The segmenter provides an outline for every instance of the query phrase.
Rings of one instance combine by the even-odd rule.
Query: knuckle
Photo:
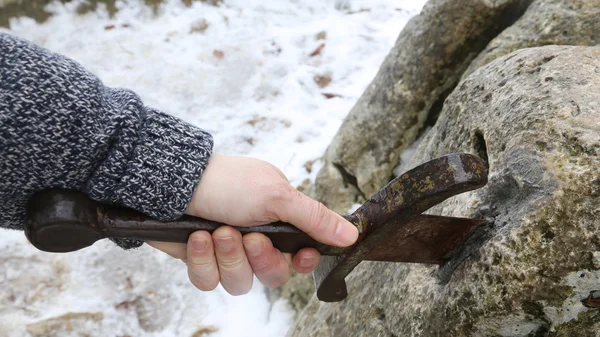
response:
[[[197,270],[189,269],[188,274],[190,281],[196,288],[202,291],[209,291],[213,290],[218,286],[219,282],[218,273],[213,274],[203,273],[199,273]]]
[[[214,252],[208,249],[201,252],[194,251],[190,251],[188,255],[185,257],[186,263],[189,268],[205,271],[210,269],[216,267],[215,262]]]
[[[270,184],[263,186],[261,190],[262,196],[263,196],[260,201],[260,207],[265,210],[266,214],[271,218],[278,219],[280,214],[281,210],[285,208],[286,204],[290,203],[293,197],[293,193],[294,191],[293,187],[286,182],[277,182],[279,183]]]
[[[191,268],[197,270],[202,270],[203,271],[208,270],[212,267],[216,265],[215,264],[212,258],[208,257],[194,257],[187,259],[187,262],[190,267]]]
[[[311,207],[309,207],[309,225],[311,233],[308,234],[318,233],[321,234],[325,230],[328,223],[329,214],[324,204],[320,202],[315,202],[317,203],[313,203]]]
[[[244,255],[240,256],[236,255],[228,258],[223,258],[219,259],[218,264],[220,269],[233,270],[239,269],[243,266],[246,261],[246,259]]]
[[[279,182],[274,184],[270,184],[264,187],[265,191],[266,201],[269,203],[281,204],[287,202],[292,191],[292,186],[287,183],[283,182]]]
[[[257,259],[252,261],[251,262],[252,269],[255,273],[260,274],[269,274],[273,269],[275,264],[274,264],[272,260],[267,257],[261,257]]]
[[[270,243],[264,242],[262,234],[254,233],[244,236],[244,243],[247,250],[247,257],[251,267],[254,272],[262,275],[270,273],[272,269],[276,266],[278,262],[276,252]]]

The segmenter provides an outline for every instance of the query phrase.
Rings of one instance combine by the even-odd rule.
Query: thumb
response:
[[[359,234],[356,227],[338,214],[330,210],[321,203],[314,200],[294,189],[291,198],[283,198],[282,204],[278,205],[276,214],[280,220],[290,223],[320,242],[331,245],[344,247],[349,246],[356,242]]]

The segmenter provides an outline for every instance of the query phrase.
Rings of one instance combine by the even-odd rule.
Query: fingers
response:
[[[320,255],[316,249],[310,248],[305,248],[298,251],[292,260],[292,264],[295,271],[299,273],[308,273],[313,271],[320,262]]]
[[[224,226],[216,230],[212,236],[206,231],[199,231],[192,234],[188,240],[187,249],[187,255],[188,275],[192,284],[202,291],[212,291],[220,282],[225,290],[232,295],[243,295],[251,290],[253,274],[266,286],[272,288],[280,286],[286,283],[290,276],[289,261],[280,251],[275,248],[267,237],[259,233],[251,233],[242,238],[241,234],[236,230],[230,227]],[[301,262],[294,264],[303,266],[296,269],[305,272],[311,271],[318,262],[318,253],[313,249],[304,249],[309,253],[303,255],[301,250],[300,256],[307,255],[314,265],[307,266]],[[296,260],[306,262],[306,259],[302,260],[298,256]],[[316,263],[314,262],[317,254]]]
[[[250,264],[246,256],[242,242],[242,236],[238,231],[231,227],[223,226],[214,231],[212,238],[215,246],[215,254],[220,276],[220,280],[223,287],[227,292],[233,295],[242,295],[248,293],[252,287],[253,275]]]
[[[339,215],[328,209],[322,204],[310,198],[295,189],[289,198],[282,198],[273,212],[282,220],[292,224],[305,232],[315,239],[326,244],[338,246],[348,246],[353,244],[358,237],[358,231],[356,227]]]
[[[270,240],[264,235],[257,233],[251,233],[243,236],[243,243],[248,260],[256,277],[266,286],[270,288],[278,287],[286,283],[290,277],[290,273],[289,264],[284,255],[278,249],[274,248]]]
[[[189,236],[187,247],[187,254],[188,276],[192,284],[202,291],[209,291],[215,289],[219,283],[220,279],[219,271],[215,257],[213,244],[211,235],[205,231],[198,231]]]
[[[243,237],[244,247],[251,266],[257,278],[266,286],[270,288],[275,288],[287,283],[291,275],[289,265],[292,264],[295,271],[299,273],[308,273],[313,271],[320,262],[320,255],[317,250],[310,248],[304,248],[297,252],[292,259],[291,254],[282,254],[278,249],[274,248],[270,240],[264,235],[257,233],[250,233]]]
[[[225,290],[232,295],[243,295],[251,290],[253,274],[242,244],[242,235],[236,230],[226,225],[215,230],[212,236],[207,231],[199,231],[192,234],[188,240],[187,253],[188,276],[192,284],[202,291],[209,291],[215,289],[220,282]]]
[[[275,248],[267,237],[259,233],[249,233],[242,238],[240,233],[231,227],[223,226],[216,230],[212,236],[206,231],[197,231],[188,238],[186,262],[188,266],[188,275],[192,284],[202,291],[209,291],[215,289],[220,282],[225,290],[232,295],[242,295],[248,293],[252,286],[253,273],[266,286],[270,288],[278,287],[286,283],[290,277],[290,262],[297,273],[309,273],[319,264],[320,254],[314,248],[306,248],[297,252],[293,257],[289,254],[283,254]],[[175,256],[181,255],[174,246],[163,247],[153,241],[152,245]]]

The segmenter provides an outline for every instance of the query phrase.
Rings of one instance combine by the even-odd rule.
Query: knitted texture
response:
[[[213,143],[212,137],[204,131],[160,111],[144,106],[139,97],[129,90],[108,88],[76,62],[16,37],[0,32],[0,226],[13,229],[23,229],[26,215],[25,211],[27,200],[33,193],[46,188],[56,187],[80,190],[98,202],[129,207],[161,220],[173,220],[181,216],[186,208],[211,154]],[[114,240],[123,248],[133,248],[142,243],[129,240]]]

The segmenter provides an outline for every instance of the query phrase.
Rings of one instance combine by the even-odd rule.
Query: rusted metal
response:
[[[344,278],[362,260],[440,264],[449,253],[463,243],[482,220],[425,215],[421,213],[438,203],[454,195],[481,187],[487,183],[487,172],[482,161],[470,154],[453,154],[432,160],[405,173],[392,181],[373,196],[351,215],[344,216],[359,228],[360,235],[356,245],[344,248],[329,246],[318,242],[290,224],[279,222],[253,227],[236,227],[241,233],[260,232],[269,237],[275,246],[283,252],[296,252],[303,247],[313,247],[323,255],[322,261],[313,274],[319,299],[328,302],[343,300],[347,295]],[[26,236],[37,249],[52,252],[68,252],[84,248],[103,238],[128,238],[146,241],[186,242],[191,233],[198,230],[213,231],[224,224],[186,215],[175,221],[161,222],[129,209],[98,204],[77,191],[52,189],[40,192],[30,199],[27,215]]]
[[[431,264],[442,264],[447,256],[457,247],[468,238],[477,227],[482,224],[484,220],[426,215],[420,215],[408,220],[396,217],[388,222],[391,227],[403,228],[384,238],[362,259],[367,261],[400,262]]]
[[[417,250],[423,247],[397,246],[393,243],[383,246],[386,240],[399,235],[407,229],[406,225],[426,210],[452,196],[484,186],[487,182],[487,171],[483,162],[477,157],[467,154],[451,154],[425,163],[405,173],[393,180],[371,197],[348,218],[361,230],[359,242],[351,252],[339,257],[324,256],[313,273],[319,299],[326,302],[339,301],[347,297],[345,278],[357,265],[374,251],[384,250],[388,252],[396,250],[401,252]],[[428,241],[435,246],[426,246],[437,255],[441,251],[451,251],[463,242],[456,239],[465,237],[478,223],[471,221],[465,221],[460,228],[468,228],[467,232],[450,240],[445,240],[446,231],[435,231],[426,233],[435,239]],[[416,237],[414,242],[421,242],[421,238]]]

